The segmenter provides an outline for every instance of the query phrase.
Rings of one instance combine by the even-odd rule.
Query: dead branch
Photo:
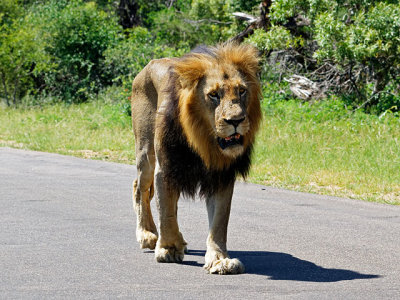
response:
[[[293,93],[296,96],[301,99],[305,100],[318,99],[325,98],[326,96],[323,90],[318,84],[314,82],[303,76],[296,75],[292,75],[291,77],[283,79],[285,80],[285,81],[290,83],[290,89]]]
[[[234,37],[229,40],[238,43],[242,43],[244,39],[253,34],[255,29],[263,28],[264,30],[268,30],[270,26],[270,22],[269,17],[270,7],[272,3],[272,0],[266,0],[261,2],[259,6],[260,12],[259,18],[248,14],[240,12],[236,12],[232,14],[239,19],[244,20],[248,23],[247,27],[241,32]]]
[[[198,20],[184,19],[184,22],[188,23],[192,25],[195,25],[203,23],[213,23],[217,24],[228,25],[232,24],[232,22],[225,22],[217,20],[211,19],[202,19]]]
[[[240,12],[234,12],[233,15],[238,19],[245,21],[250,24],[255,22],[259,19],[249,14]]]

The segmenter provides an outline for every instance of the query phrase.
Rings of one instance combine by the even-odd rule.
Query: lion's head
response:
[[[257,76],[259,59],[255,48],[248,45],[225,44],[214,48],[202,48],[183,57],[175,62],[174,69],[180,81],[179,98],[179,117],[184,133],[189,144],[199,155],[208,169],[222,170],[226,168],[241,155],[252,145],[261,119],[260,100],[260,84]]]

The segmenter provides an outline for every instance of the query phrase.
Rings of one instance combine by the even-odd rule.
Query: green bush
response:
[[[281,26],[272,26],[268,32],[262,29],[256,29],[253,35],[251,35],[246,41],[257,47],[260,51],[264,52],[269,50],[280,49],[288,49],[286,48],[301,46],[305,41],[300,37],[293,37],[287,29]]]
[[[33,91],[35,83],[33,78],[40,73],[52,71],[54,67],[51,61],[51,57],[46,50],[49,46],[47,35],[42,29],[40,25],[35,22],[34,16],[30,13],[23,16],[17,1],[6,1],[1,4],[2,13],[0,16],[0,97],[4,99],[7,105],[17,105],[25,94]]]
[[[21,6],[19,5],[18,0],[2,0],[0,3],[0,23],[1,25],[12,24],[16,19],[22,15],[23,11]]]
[[[327,78],[317,76],[313,72],[324,64],[330,65],[337,72],[335,76],[341,76],[341,82],[345,82],[342,86],[332,85],[332,92],[341,94],[355,106],[362,106],[371,107],[379,113],[384,109],[399,109],[398,104],[400,100],[398,90],[400,82],[400,41],[399,37],[400,29],[400,6],[399,1],[333,0],[276,0],[272,2],[269,17],[273,25],[268,32],[259,29],[247,40],[263,51],[282,50],[295,50],[291,59],[304,67],[300,70],[307,76],[312,76],[314,80],[323,81]],[[295,20],[299,15],[309,21],[310,25],[294,28]],[[278,69],[281,76],[285,68]],[[298,67],[295,71],[285,67],[292,72],[299,72]]]
[[[187,47],[183,46],[177,49],[158,43],[156,39],[146,28],[141,27],[137,27],[129,31],[129,37],[105,51],[105,60],[104,64],[106,72],[111,75],[115,84],[124,86],[126,92],[129,93],[133,78],[145,67],[150,60],[165,57],[175,57],[180,56],[189,50]]]
[[[52,55],[57,68],[52,72],[43,73],[43,79],[45,83],[45,92],[58,95],[67,101],[85,101],[90,94],[98,92],[102,88],[110,84],[112,79],[104,69],[105,51],[110,47],[115,45],[122,39],[121,30],[115,17],[99,9],[94,2],[85,2],[78,0],[72,1],[52,1],[37,8],[36,16],[44,21],[45,30],[51,35],[52,45],[46,50]]]
[[[391,79],[395,79],[399,74],[398,70],[400,66],[400,41],[399,37],[400,29],[400,4],[394,4],[379,3],[367,10],[360,10],[355,16],[351,25],[346,24],[337,19],[333,13],[323,13],[319,15],[316,21],[316,39],[321,47],[314,55],[319,59],[323,59],[332,58],[338,63],[342,65],[350,63],[361,63],[367,66],[372,72],[372,76],[375,84],[374,93],[382,91]]]
[[[192,48],[199,44],[213,45],[220,42],[223,42],[236,35],[240,28],[245,28],[243,22],[237,21],[234,17],[232,13],[236,11],[245,11],[250,10],[259,3],[259,1],[207,0],[187,0],[185,1],[177,1],[175,5],[169,8],[160,6],[156,9],[148,13],[147,20],[148,28],[157,39],[158,43],[162,43],[176,48],[180,45],[188,45]]]
[[[153,26],[149,29],[156,39],[158,44],[163,44],[174,47],[179,47],[179,45],[188,45],[192,46],[198,43],[198,37],[203,36],[200,32],[196,34],[196,27],[192,24],[188,22],[185,15],[179,13],[173,8],[169,9],[165,9],[155,12],[151,12],[149,15],[149,20],[150,18]]]
[[[230,27],[223,24],[218,24],[219,21],[215,19],[205,19],[191,15],[187,12],[180,13],[172,9],[165,9],[157,12],[151,13],[150,17],[152,20],[153,26],[151,27],[151,31],[156,38],[158,43],[162,43],[169,46],[178,47],[181,45],[192,48],[199,44],[205,44],[209,45],[226,40],[229,36],[227,31]]]
[[[236,20],[231,13],[236,11],[249,12],[258,16],[260,1],[209,0],[137,1],[138,7],[135,17],[143,25],[124,32],[118,24],[116,13],[119,1],[57,0],[42,1],[28,0],[2,0],[0,4],[0,97],[8,104],[17,103],[25,96],[27,102],[36,103],[35,96],[51,99],[58,97],[67,102],[77,102],[84,101],[104,88],[114,85],[124,86],[124,93],[128,94],[133,77],[152,59],[168,56],[180,56],[199,44],[213,45],[219,42],[223,42],[236,35],[246,26],[245,22]],[[261,78],[266,83],[263,90],[275,100],[291,98],[287,85],[282,79],[294,73],[300,74],[331,88],[326,93],[341,95],[346,104],[356,107],[367,107],[370,112],[398,111],[400,107],[399,87],[400,83],[400,5],[398,0],[273,0],[270,9],[268,31],[259,28],[246,40],[258,47],[264,55]],[[328,85],[317,70],[335,79]],[[296,19],[306,20],[307,25],[296,27]],[[325,66],[332,66],[333,73],[327,72]]]

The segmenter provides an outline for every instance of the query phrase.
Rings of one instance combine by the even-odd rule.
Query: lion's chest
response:
[[[198,191],[201,196],[209,197],[221,188],[233,183],[237,174],[246,175],[250,165],[250,149],[242,156],[237,159],[229,168],[219,171],[207,169],[201,158],[188,144],[183,135],[182,130],[177,122],[171,122],[168,127],[168,134],[164,135],[162,143],[163,159],[162,164],[164,180],[175,189],[181,192],[187,196],[194,196]]]

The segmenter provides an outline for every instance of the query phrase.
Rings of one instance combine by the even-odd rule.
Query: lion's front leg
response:
[[[182,262],[184,257],[184,253],[187,244],[183,238],[182,234],[180,233],[177,221],[177,204],[179,197],[179,193],[166,186],[160,166],[157,163],[156,170],[155,179],[156,197],[159,211],[160,235],[155,248],[155,257],[158,262]]]
[[[213,196],[207,199],[207,206],[209,222],[209,234],[207,240],[207,251],[205,257],[205,263],[204,267],[210,274],[239,274],[244,272],[244,265],[237,259],[233,259],[229,258],[226,247],[227,235],[227,228],[229,220],[230,210],[234,184],[232,184]]]

